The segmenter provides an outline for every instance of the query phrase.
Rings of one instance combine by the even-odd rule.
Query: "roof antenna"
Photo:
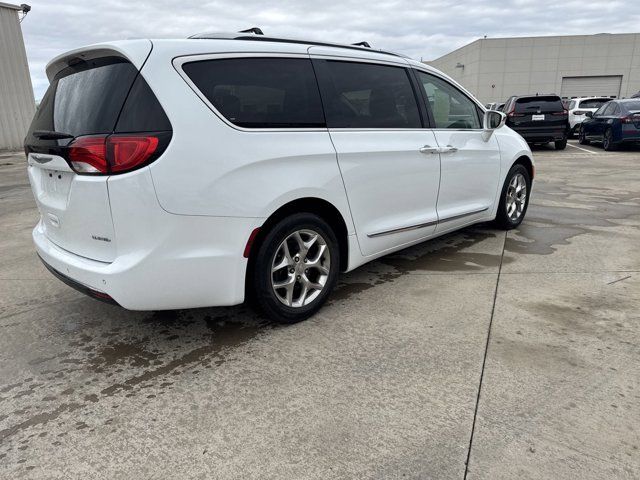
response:
[[[354,43],[351,45],[364,47],[368,48],[371,48],[370,44],[368,42],[364,41],[356,43]]]
[[[258,27],[253,27],[248,29],[239,31],[238,33],[252,33],[258,35],[264,35],[263,31]]]

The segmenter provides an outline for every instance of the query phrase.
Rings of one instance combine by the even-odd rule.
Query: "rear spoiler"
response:
[[[118,56],[128,59],[139,71],[148,57],[152,49],[152,42],[147,39],[141,39],[139,40],[131,40],[100,44],[91,45],[72,50],[56,57],[49,62],[46,67],[46,73],[50,83],[59,72],[71,64],[81,61],[85,61],[106,56]]]

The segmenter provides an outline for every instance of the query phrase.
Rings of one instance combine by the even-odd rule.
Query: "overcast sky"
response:
[[[413,0],[375,1],[330,0],[240,1],[221,0],[213,1],[180,0],[135,1],[117,0],[26,0],[33,8],[24,20],[22,26],[36,99],[41,98],[48,84],[44,70],[47,62],[59,53],[84,45],[103,41],[133,38],[186,37],[198,32],[235,31],[254,26],[260,26],[266,34],[348,43],[366,40],[374,47],[400,52],[418,59],[430,60],[483,36],[493,37],[638,32],[640,28],[640,11],[637,0],[592,1],[588,0],[500,0],[488,1],[474,0],[459,2],[442,0],[418,1]]]

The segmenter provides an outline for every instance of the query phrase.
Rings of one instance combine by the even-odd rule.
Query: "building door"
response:
[[[606,96],[604,97],[619,97],[620,95],[622,76],[581,76],[579,77],[563,77],[561,87],[561,96],[570,98],[575,97]]]

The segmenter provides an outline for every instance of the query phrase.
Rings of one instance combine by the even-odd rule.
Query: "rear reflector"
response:
[[[251,251],[252,246],[259,232],[260,228],[255,228],[251,233],[248,240],[244,250],[243,257],[245,258],[249,258]]]
[[[146,134],[134,135],[129,134],[123,135],[114,134],[77,137],[68,147],[68,159],[74,171],[80,174],[100,174],[123,173],[137,168],[144,165],[157,152],[159,141],[158,136]]]

